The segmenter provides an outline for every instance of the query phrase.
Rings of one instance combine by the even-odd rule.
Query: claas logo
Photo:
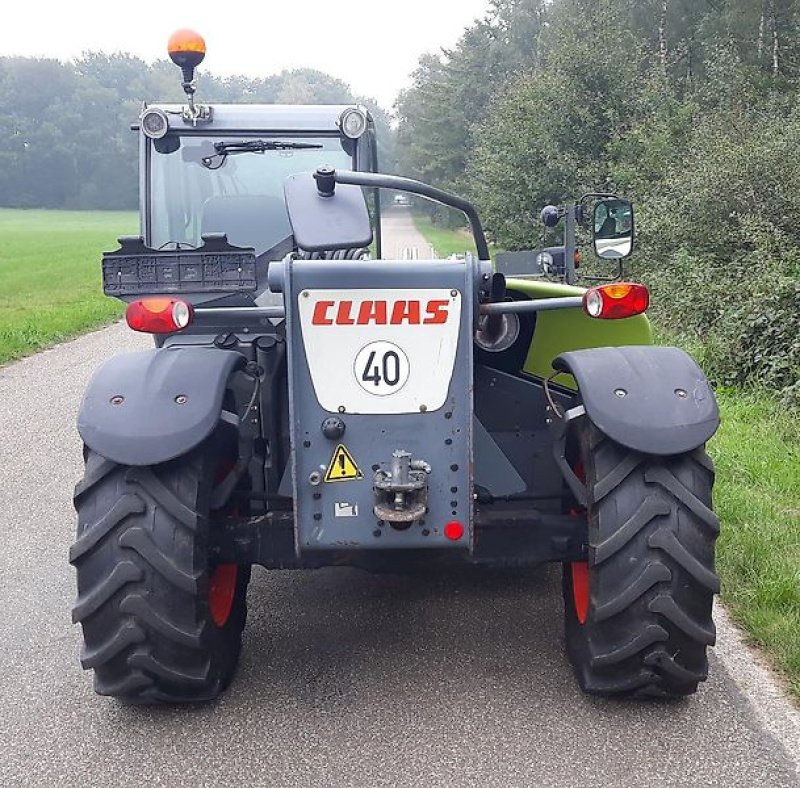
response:
[[[418,300],[399,300],[395,301],[377,300],[366,300],[357,304],[350,300],[335,301],[323,300],[316,303],[312,319],[312,325],[430,325],[441,325],[448,321],[450,301],[444,300],[432,300],[425,302]]]

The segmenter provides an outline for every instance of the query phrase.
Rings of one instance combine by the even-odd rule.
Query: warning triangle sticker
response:
[[[356,480],[363,478],[363,474],[357,465],[354,459],[348,450],[344,445],[339,444],[334,452],[325,474],[324,481],[329,482]]]

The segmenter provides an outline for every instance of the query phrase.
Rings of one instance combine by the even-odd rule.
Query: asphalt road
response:
[[[191,708],[130,708],[93,694],[90,677],[78,666],[79,630],[69,622],[75,582],[66,554],[75,528],[70,492],[81,471],[80,445],[74,426],[76,410],[91,371],[109,354],[148,344],[119,324],[0,370],[0,600],[0,785],[119,786],[159,785],[368,786],[770,786],[798,786],[796,763],[800,742],[771,735],[760,710],[718,657],[713,657],[710,680],[693,699],[663,705],[590,699],[579,694],[564,655],[559,582],[553,569],[524,574],[470,573],[442,576],[373,576],[346,568],[303,573],[255,571],[240,671],[228,693],[219,702]]]
[[[383,234],[382,242],[383,246],[382,252],[385,259],[417,259],[424,260],[433,256],[432,247],[417,229],[413,221],[410,207],[399,207],[391,206],[385,213],[382,224]]]

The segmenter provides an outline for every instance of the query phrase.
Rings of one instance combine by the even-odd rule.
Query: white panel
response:
[[[317,400],[326,411],[362,414],[395,414],[436,410],[442,407],[446,399],[455,361],[461,317],[461,294],[456,290],[442,289],[380,290],[303,290],[298,295],[298,308],[304,347]]]

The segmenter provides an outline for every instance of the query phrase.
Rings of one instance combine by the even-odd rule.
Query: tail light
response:
[[[163,297],[153,297],[131,302],[126,309],[126,320],[130,328],[136,331],[157,334],[166,334],[182,330],[192,323],[193,311],[192,305],[182,300]]]
[[[591,288],[583,295],[583,309],[591,318],[606,319],[622,319],[642,314],[648,309],[650,300],[648,288],[642,284],[624,283],[613,283]]]

